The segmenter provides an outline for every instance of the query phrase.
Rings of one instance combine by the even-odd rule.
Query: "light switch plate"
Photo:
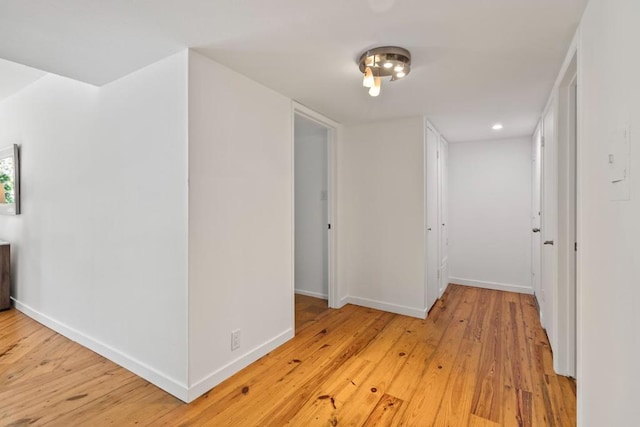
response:
[[[630,199],[630,140],[631,136],[628,123],[614,131],[610,134],[608,162],[609,199],[613,201],[625,201]]]

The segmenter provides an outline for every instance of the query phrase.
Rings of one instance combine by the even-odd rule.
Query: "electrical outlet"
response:
[[[240,329],[232,331],[231,336],[231,349],[232,351],[238,349],[240,346]]]

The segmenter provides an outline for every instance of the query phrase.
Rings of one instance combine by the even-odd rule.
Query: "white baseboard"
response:
[[[71,340],[95,352],[130,371],[162,389],[181,400],[187,402],[189,394],[187,386],[171,378],[131,356],[124,353],[102,342],[60,322],[52,318],[13,298],[11,298],[14,302],[16,309],[40,323]]]
[[[447,280],[443,289],[441,290],[440,291],[439,298],[443,298],[442,297],[446,291],[449,285],[450,281],[451,280]]]
[[[194,400],[234,374],[246,367],[268,353],[294,337],[294,329],[290,328],[272,339],[248,352],[208,375],[194,384],[189,388],[186,402],[188,403]]]
[[[321,299],[328,300],[328,295],[326,294],[318,293],[310,291],[299,289],[294,289],[295,293],[298,294],[307,296]]]
[[[359,297],[348,296],[341,299],[343,305],[348,303],[389,312],[423,319],[425,319],[427,314],[427,310],[415,308],[378,301]]]
[[[533,288],[524,286],[498,283],[483,281],[474,280],[454,277],[449,277],[449,283],[456,284],[481,288],[495,290],[519,293],[526,294],[533,294]]]
[[[335,298],[333,299],[337,301],[337,303],[336,304],[332,306],[333,305],[329,304],[329,307],[335,309],[339,309],[345,306],[347,303],[345,298],[339,298],[341,299]]]

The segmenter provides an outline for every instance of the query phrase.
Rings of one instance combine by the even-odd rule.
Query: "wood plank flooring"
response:
[[[0,313],[0,425],[11,426],[34,425],[65,426],[88,425],[229,426],[573,426],[576,422],[576,391],[574,381],[554,374],[550,348],[537,316],[532,296],[451,285],[444,296],[433,308],[426,321],[350,305],[338,310],[328,309],[325,301],[296,295],[296,337],[188,405],[94,353],[70,341],[14,310]]]

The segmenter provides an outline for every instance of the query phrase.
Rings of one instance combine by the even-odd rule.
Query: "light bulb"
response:
[[[371,88],[374,84],[374,77],[372,71],[370,67],[366,67],[364,76],[363,81],[363,86],[369,88]]]
[[[404,71],[400,71],[396,73],[396,78],[402,78],[406,75]]]
[[[402,65],[397,65],[394,69],[395,72],[400,72],[404,70],[404,66]]]
[[[374,85],[372,86],[371,87],[369,91],[369,95],[373,97],[377,97],[380,93],[381,87],[381,79],[380,77],[376,77],[374,81]]]
[[[499,130],[503,129],[503,125],[499,123],[495,124],[492,128],[494,130]]]
[[[393,63],[389,62],[385,62],[383,66],[388,69],[392,67],[393,67]]]

